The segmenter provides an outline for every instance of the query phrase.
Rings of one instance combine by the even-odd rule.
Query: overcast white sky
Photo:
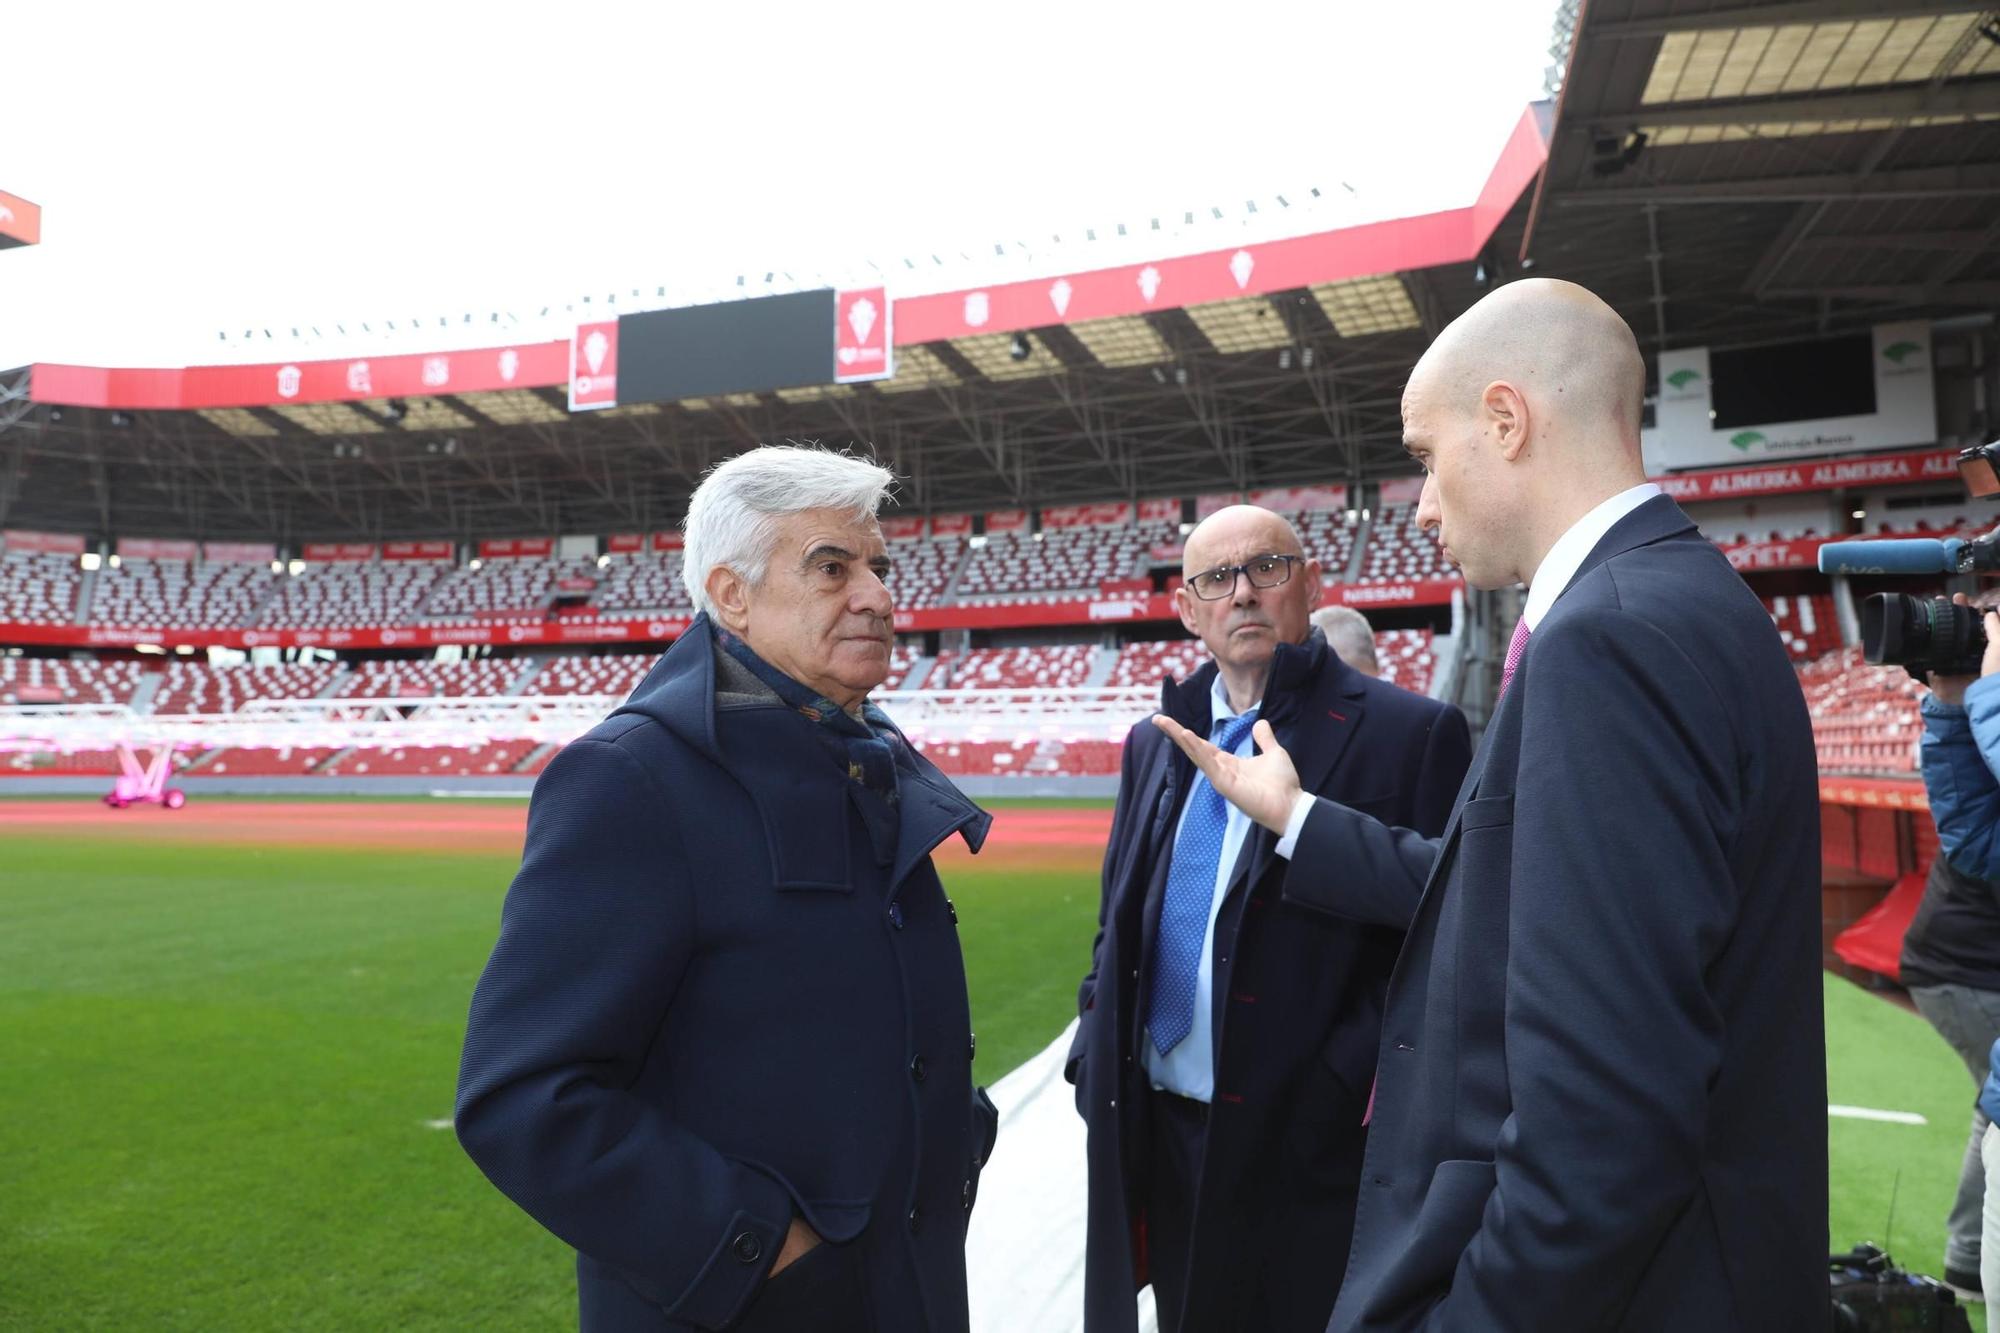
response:
[[[1151,248],[1185,251],[1469,204],[1525,104],[1541,94],[1555,0],[1239,0],[1202,4],[1037,0],[670,5],[599,3],[114,4],[59,0],[10,13],[0,187],[44,206],[44,244],[0,253],[0,367],[40,360],[158,366],[421,349],[384,329],[445,316],[508,310],[526,320],[498,341],[554,335],[563,303],[638,287],[651,305],[709,299],[775,269],[803,285],[882,274],[904,294],[1126,261],[1114,227],[1161,217],[1175,234]]]

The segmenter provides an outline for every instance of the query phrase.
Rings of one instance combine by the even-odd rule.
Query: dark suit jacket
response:
[[[1277,893],[1287,864],[1275,856],[1276,837],[1253,827],[1217,921],[1212,1006],[1217,1079],[1196,1214],[1184,1327],[1205,1332],[1241,1328],[1270,1333],[1287,1322],[1273,1307],[1312,1309],[1315,1328],[1331,1310],[1349,1232],[1365,1132],[1361,1123],[1374,1072],[1383,991],[1401,939],[1401,928],[1358,925],[1282,904]],[[1149,721],[1128,736],[1114,824],[1104,863],[1100,929],[1080,995],[1081,1022],[1067,1069],[1090,1129],[1086,1320],[1095,1333],[1135,1328],[1135,1289],[1145,1281],[1133,1249],[1134,1224],[1145,1216],[1149,1081],[1140,1058],[1151,951],[1179,815],[1194,769]],[[1279,647],[1262,713],[1291,752],[1306,786],[1398,823],[1440,831],[1469,759],[1468,727],[1457,709],[1364,676],[1343,664],[1316,630],[1305,644]],[[1184,685],[1164,684],[1163,710],[1206,736],[1216,667],[1211,662]],[[1327,865],[1333,883],[1346,882],[1344,867]]]
[[[576,1250],[584,1330],[715,1330],[756,1318],[763,1282],[795,1212],[837,1248],[780,1275],[794,1305],[853,1315],[883,1330],[964,1330],[968,1321],[963,1241],[978,1172],[997,1122],[971,1080],[971,1032],[956,921],[928,854],[955,830],[977,849],[991,821],[906,746],[897,831],[879,847],[861,816],[862,791],[838,768],[812,723],[776,702],[717,707],[712,629],[704,616],[669,650],[622,708],[555,759],[535,788],[522,867],[507,895],[498,943],[472,1000],[455,1121],[464,1148],[502,1191]]]
[[[1824,1329],[1828,1321],[1825,1069],[1820,970],[1818,794],[1814,751],[1801,691],[1765,609],[1671,500],[1659,496],[1627,515],[1601,541],[1538,628],[1492,720],[1443,839],[1436,843],[1320,801],[1306,823],[1284,895],[1354,920],[1411,927],[1387,997],[1378,1096],[1348,1272],[1331,1327],[1340,1330],[1659,1330],[1673,1333]],[[1334,878],[1325,868],[1351,865],[1369,872]]]

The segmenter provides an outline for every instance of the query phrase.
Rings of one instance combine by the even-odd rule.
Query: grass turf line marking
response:
[[[1925,1125],[1929,1123],[1925,1116],[1918,1113],[1829,1104],[1827,1110],[1830,1117],[1847,1118],[1910,1125]]]
[[[448,1130],[453,1128],[455,1122],[451,1117],[441,1119],[428,1119],[422,1122],[425,1127],[432,1130]]]

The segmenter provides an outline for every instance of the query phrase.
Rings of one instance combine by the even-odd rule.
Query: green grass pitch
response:
[[[439,1121],[449,1116],[466,1000],[492,940],[513,857],[128,843],[10,834],[0,867],[0,1329],[549,1329],[575,1326],[570,1254],[485,1184]],[[1833,1120],[1832,1228],[1836,1245],[1883,1237],[1892,1188],[1897,1193],[1893,1246],[1903,1261],[1934,1272],[1973,1089],[1963,1069],[1923,1022],[1839,981],[1827,982],[1832,1100],[1926,1114],[1924,1127]],[[948,885],[961,910],[983,1080],[990,1082],[1042,1046],[1066,1023],[1094,924],[1097,880],[1089,872],[974,864],[952,866]]]

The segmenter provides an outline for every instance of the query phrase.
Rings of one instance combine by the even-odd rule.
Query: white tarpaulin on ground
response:
[[[1054,1042],[988,1090],[1000,1114],[1000,1133],[991,1163],[984,1172],[968,1238],[967,1257],[972,1333],[1081,1333],[1083,1304],[1086,1202],[1085,1128],[1061,1069],[1077,1028],[1074,1020]],[[1140,1296],[1140,1333],[1155,1333],[1151,1289]]]

